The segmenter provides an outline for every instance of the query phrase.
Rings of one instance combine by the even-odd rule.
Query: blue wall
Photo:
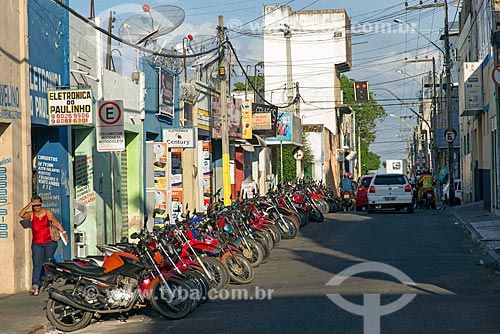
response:
[[[44,198],[46,206],[52,209],[66,231],[70,231],[72,213],[70,209],[70,203],[71,199],[70,190],[72,186],[67,181],[72,172],[68,155],[72,153],[71,136],[71,127],[67,126],[48,127],[47,90],[55,89],[69,85],[69,13],[51,0],[28,0],[28,43],[30,74],[30,90],[32,133],[32,154],[43,158],[38,160],[39,164],[33,168],[40,167],[40,162],[45,162],[44,167],[51,169],[38,174],[39,187],[37,191]],[[71,247],[60,244],[55,258],[70,258]],[[50,161],[55,163],[51,166]],[[67,0],[62,1],[67,4]]]

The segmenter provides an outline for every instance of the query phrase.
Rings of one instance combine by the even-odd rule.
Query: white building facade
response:
[[[318,132],[313,135],[315,141],[326,143],[333,143],[333,146],[311,145],[314,156],[314,178],[318,180],[332,179],[326,175],[327,170],[331,173],[338,173],[337,166],[325,168],[325,162],[335,161],[334,165],[342,164],[342,161],[336,162],[336,149],[341,148],[339,139],[340,127],[339,120],[346,119],[340,116],[339,109],[342,105],[342,96],[340,86],[340,74],[351,69],[352,58],[351,51],[350,20],[345,9],[311,10],[292,11],[289,6],[264,6],[264,55],[265,99],[279,106],[289,104],[292,98],[300,94],[300,102],[293,112],[301,118],[302,124],[323,125],[326,131],[320,131],[322,137],[326,134],[336,138],[317,138]]]

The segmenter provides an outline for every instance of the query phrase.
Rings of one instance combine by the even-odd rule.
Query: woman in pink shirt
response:
[[[45,271],[43,267],[43,263],[47,262],[53,257],[58,245],[57,242],[51,239],[50,230],[50,221],[54,224],[58,230],[62,232],[67,243],[68,237],[66,232],[63,228],[50,209],[42,208],[42,200],[40,196],[33,196],[32,201],[28,204],[20,211],[19,216],[23,219],[31,219],[32,235],[32,260],[33,264],[32,281],[32,287],[31,294],[35,295],[35,296],[39,294],[39,287],[45,279],[46,275]],[[29,207],[32,210],[28,211]]]

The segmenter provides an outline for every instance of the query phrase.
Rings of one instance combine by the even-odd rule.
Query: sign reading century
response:
[[[49,125],[65,125],[88,124],[93,124],[92,109],[93,102],[92,99],[92,93],[90,89],[81,89],[79,90],[58,90],[48,91]]]

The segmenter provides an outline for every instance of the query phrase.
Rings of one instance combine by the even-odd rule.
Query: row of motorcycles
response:
[[[284,186],[279,192],[270,192],[265,196],[236,202],[226,208],[219,199],[220,190],[214,195],[212,203],[206,213],[190,212],[187,207],[184,214],[178,215],[179,219],[170,222],[170,216],[159,217],[160,213],[156,211],[152,214],[156,225],[148,230],[148,218],[146,214],[143,229],[122,239],[120,243],[98,246],[101,255],[58,262],[52,261],[43,264],[49,276],[42,288],[48,290],[49,297],[46,306],[46,315],[51,324],[59,330],[67,332],[81,329],[89,325],[91,321],[112,314],[123,317],[132,311],[144,309],[149,306],[162,317],[173,320],[184,318],[202,304],[231,284],[246,284],[253,281],[256,268],[268,261],[273,248],[278,246],[283,239],[294,239],[300,229],[310,221],[323,222],[325,213],[335,211],[337,203],[332,192],[325,186],[315,183]]]

